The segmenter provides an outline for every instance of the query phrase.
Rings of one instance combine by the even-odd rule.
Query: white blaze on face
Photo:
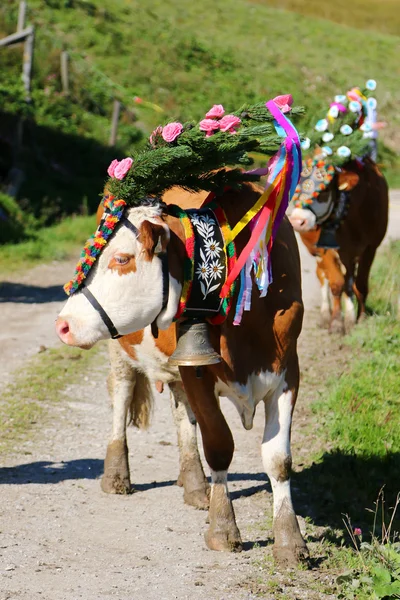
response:
[[[292,212],[289,217],[289,219],[295,231],[302,232],[310,231],[315,227],[316,223],[316,216],[312,211],[308,209],[298,208],[294,208]]]
[[[132,231],[121,224],[117,231],[106,245],[95,265],[86,280],[86,286],[107,313],[119,333],[125,335],[139,330],[151,324],[159,315],[158,324],[163,329],[170,325],[176,312],[181,290],[180,284],[170,277],[170,293],[167,307],[162,312],[163,292],[162,263],[156,253],[150,261],[143,247]],[[56,328],[61,340],[70,345],[90,347],[98,341],[110,337],[109,331],[98,313],[82,293],[78,292],[69,298],[58,318]],[[139,229],[141,224],[146,220],[164,228],[168,240],[170,231],[160,217],[161,210],[157,207],[139,207],[129,210],[128,219]],[[64,324],[65,336],[61,329]]]

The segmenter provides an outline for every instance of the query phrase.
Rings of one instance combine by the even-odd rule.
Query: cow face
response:
[[[127,214],[129,221],[135,225],[139,232],[139,236],[135,235],[132,230],[122,224],[104,248],[97,262],[92,268],[86,280],[86,287],[96,299],[110,318],[119,333],[125,335],[139,330],[149,325],[157,318],[157,324],[162,330],[169,327],[175,315],[181,291],[181,284],[169,275],[169,296],[167,305],[163,310],[163,283],[162,264],[158,253],[165,251],[169,240],[169,228],[162,219],[160,207],[146,207],[131,208]],[[109,338],[110,334],[98,311],[94,308],[82,292],[78,291],[68,299],[56,322],[56,331],[62,341],[69,345],[90,348],[99,340]]]

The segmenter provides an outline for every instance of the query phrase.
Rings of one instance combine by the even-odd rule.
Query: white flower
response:
[[[334,97],[334,101],[339,103],[343,104],[347,102],[347,99],[346,95],[340,94],[341,95],[337,95]]]
[[[361,104],[357,101],[354,100],[349,103],[349,110],[352,112],[356,113],[361,111]]]
[[[372,110],[376,109],[377,105],[377,102],[375,98],[371,97],[369,99],[368,97],[367,104],[368,108],[372,109]]]
[[[360,126],[360,130],[364,132],[368,132],[372,131],[372,127],[370,123],[366,122],[365,122]]]
[[[200,279],[206,279],[209,274],[209,266],[205,261],[198,266],[196,273]]]
[[[376,81],[372,79],[369,79],[366,83],[366,88],[371,91],[374,91],[376,89],[377,85]]]
[[[210,268],[211,279],[220,279],[223,271],[224,269],[223,265],[219,264],[219,263],[215,261],[211,263]]]
[[[329,116],[335,119],[338,117],[339,111],[338,107],[336,106],[331,106],[328,112],[328,116]]]
[[[306,150],[310,148],[311,141],[310,138],[306,137],[301,143],[301,148],[304,150]]]
[[[205,240],[204,244],[206,250],[206,254],[208,258],[214,258],[218,257],[218,256],[222,250],[220,247],[220,244],[213,239],[209,239],[211,240]]]
[[[325,142],[329,142],[334,138],[334,134],[330,132],[325,132],[322,137],[322,141]]]
[[[343,135],[350,135],[353,131],[352,127],[347,124],[345,124],[341,126],[340,131]]]
[[[316,123],[315,128],[315,130],[321,132],[325,131],[328,127],[328,123],[327,119],[321,119]]]
[[[340,146],[337,150],[337,155],[343,158],[347,158],[351,156],[351,150],[346,146]]]
[[[332,155],[333,151],[332,150],[329,146],[323,146],[321,149],[323,153],[324,156],[327,156]]]

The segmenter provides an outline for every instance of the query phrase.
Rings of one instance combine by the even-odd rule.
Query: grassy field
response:
[[[17,244],[7,244],[0,247],[0,277],[4,276],[19,270],[26,270],[42,262],[65,259],[75,255],[78,259],[78,251],[83,245],[86,240],[96,229],[95,216],[84,216],[68,217],[58,224],[38,230],[31,239]]]
[[[245,102],[266,99],[280,93],[293,93],[296,104],[305,104],[309,121],[325,109],[333,95],[374,76],[378,81],[377,95],[380,118],[390,123],[381,136],[395,150],[400,148],[400,120],[398,108],[398,38],[378,25],[385,21],[395,28],[397,13],[389,20],[390,3],[351,3],[351,13],[334,4],[335,13],[327,12],[328,2],[315,11],[312,3],[289,2],[287,12],[267,3],[242,0],[205,0],[195,4],[182,0],[154,0],[150,4],[134,0],[115,0],[111,3],[99,0],[29,0],[28,21],[37,25],[33,95],[27,127],[27,177],[20,194],[27,207],[39,212],[44,208],[50,219],[66,212],[75,212],[85,195],[93,211],[113,149],[107,148],[113,97],[119,98],[125,106],[116,153],[120,157],[130,146],[141,145],[154,125],[166,119],[200,118],[212,103],[223,103],[230,110]],[[2,49],[2,72],[0,78],[0,97],[4,113],[2,127],[7,128],[11,115],[25,110],[23,99],[12,92],[20,78],[21,47]],[[6,0],[0,6],[0,36],[15,31],[18,0]],[[60,54],[64,48],[70,52],[71,93],[68,97],[62,92],[59,72]],[[163,115],[133,102],[136,95],[165,109]],[[392,183],[398,182],[390,164],[393,158],[383,155]]]

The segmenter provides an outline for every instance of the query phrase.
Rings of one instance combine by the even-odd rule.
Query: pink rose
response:
[[[285,113],[290,112],[291,108],[291,106],[293,103],[293,98],[291,94],[286,94],[288,95],[281,95],[274,98],[273,101],[283,113]]]
[[[128,157],[120,161],[116,166],[114,170],[114,177],[119,180],[122,180],[130,169],[133,163],[133,162],[132,158]]]
[[[207,119],[207,118],[200,121],[199,126],[200,130],[203,131],[207,132],[205,137],[210,137],[214,132],[215,131],[219,129],[219,122],[213,119]]]
[[[220,118],[224,115],[225,111],[223,106],[221,104],[219,105],[213,105],[213,107],[205,114],[206,118]]]
[[[107,172],[110,177],[114,177],[115,169],[119,162],[117,159],[114,159],[109,166],[107,170]]]
[[[143,103],[143,99],[137,96],[136,97],[135,95],[133,99],[135,103],[139,104]]]
[[[226,132],[228,131],[231,133],[236,133],[236,128],[240,125],[241,121],[239,117],[232,115],[225,115],[218,123],[219,127],[222,132]]]
[[[163,127],[162,131],[162,135],[163,139],[167,142],[172,142],[181,134],[183,129],[183,125],[181,123],[177,122],[173,122]]]
[[[161,134],[163,130],[162,126],[158,126],[151,134],[149,140],[151,145],[153,145],[155,141],[156,137],[157,137]]]

